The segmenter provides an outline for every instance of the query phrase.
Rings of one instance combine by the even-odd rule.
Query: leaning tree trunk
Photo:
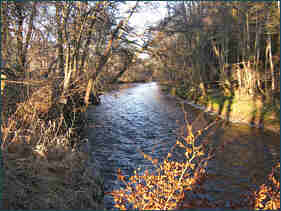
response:
[[[106,49],[100,60],[95,73],[93,73],[90,75],[90,79],[89,79],[87,88],[84,100],[84,104],[85,103],[87,107],[89,103],[90,92],[91,94],[92,89],[95,85],[96,80],[101,72],[104,66],[107,62],[110,56],[111,50],[111,48],[113,45],[114,40],[119,38],[122,34],[122,31],[118,36],[119,31],[122,27],[124,24],[124,20],[121,20],[112,34]],[[136,3],[134,7],[132,9],[129,15],[126,19],[125,21],[126,23],[127,24],[129,20],[135,11],[137,7],[138,3]]]
[[[121,28],[123,24],[123,20],[122,22],[121,20],[117,27],[112,34],[111,38],[108,44],[107,48],[104,53],[104,54],[101,58],[97,68],[96,71],[96,73],[91,75],[89,80],[88,83],[84,100],[84,104],[85,103],[87,107],[89,103],[90,92],[91,93],[94,83],[94,81],[98,76],[102,70],[108,59],[110,54],[111,48],[116,37],[120,28]]]

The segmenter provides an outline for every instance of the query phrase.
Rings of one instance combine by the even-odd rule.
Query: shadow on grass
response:
[[[259,129],[263,131],[266,127],[273,127],[273,129],[273,130],[277,132],[277,128],[276,126],[279,126],[279,134],[280,132],[280,102],[275,100],[279,98],[276,98],[275,96],[268,97],[267,100],[264,95],[262,96],[255,94],[253,97],[253,107],[254,105],[251,121],[250,120],[251,125],[259,126],[258,127]],[[274,127],[276,127],[276,129],[274,129]],[[279,99],[280,100],[280,96]]]
[[[222,93],[216,96],[212,96],[209,98],[211,103],[211,109],[212,111],[216,110],[215,107],[216,103],[218,106],[218,110],[217,112],[219,116],[225,116],[225,120],[229,123],[232,112],[232,109],[233,101],[235,97],[235,93],[233,88],[230,88],[226,90],[228,90],[228,94]],[[225,110],[224,114],[223,115],[224,108]]]

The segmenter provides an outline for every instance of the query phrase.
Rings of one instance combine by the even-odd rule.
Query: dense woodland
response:
[[[279,95],[280,89],[280,10],[278,2],[268,2],[264,3],[250,2],[247,3],[243,2],[182,2],[178,3],[168,2],[169,15],[156,27],[151,29],[155,35],[148,48],[153,49],[153,59],[160,61],[159,74],[167,80],[181,81],[188,90],[193,89],[199,95],[206,95],[206,89],[211,86],[218,85],[224,89],[233,89],[237,90],[237,94],[250,95],[257,93],[270,97],[273,95]]]
[[[70,186],[53,196],[52,200],[45,200],[51,190],[33,203],[30,196],[39,193],[31,188],[31,181],[46,178],[40,172],[36,167],[44,169],[44,163],[41,158],[51,156],[55,140],[63,140],[56,142],[56,155],[71,153],[71,149],[75,147],[73,130],[81,119],[77,120],[77,113],[90,103],[99,104],[99,96],[116,82],[155,81],[168,82],[181,89],[184,96],[194,98],[205,97],[213,90],[221,90],[225,95],[236,96],[258,96],[270,104],[279,103],[280,95],[280,6],[279,2],[168,2],[164,3],[168,13],[165,18],[152,26],[148,26],[143,34],[137,34],[134,28],[129,25],[130,18],[136,13],[148,7],[155,8],[160,7],[158,2],[137,3],[125,13],[120,14],[120,6],[125,2],[83,2],[2,1],[1,6],[1,18],[2,22],[1,41],[2,60],[1,67],[2,117],[2,131],[3,135],[2,148],[7,181],[4,187],[7,193],[4,207],[11,209],[55,208],[68,209],[85,209],[98,208],[100,194],[93,193],[94,199],[83,201],[73,200],[74,194]],[[69,169],[80,168],[83,155],[78,152],[65,162]],[[87,190],[98,189],[98,181],[89,179],[87,183],[80,185]],[[74,175],[74,170],[71,174],[73,184],[82,177],[86,177],[84,173]],[[143,59],[138,56],[143,53],[148,54],[149,58]],[[21,181],[22,171],[29,180]],[[16,161],[16,159],[24,157],[29,162]],[[21,195],[15,191],[23,186]],[[19,183],[12,184],[14,180],[19,180]],[[73,202],[68,205],[64,200]],[[60,201],[60,196],[67,197]],[[26,137],[29,141],[23,141]],[[66,124],[62,123],[65,118]],[[58,185],[63,184],[56,181]],[[77,162],[77,166],[72,166]],[[137,41],[141,38],[142,42]]]
[[[107,80],[112,80],[122,74],[128,68],[128,64],[132,62],[132,49],[123,46],[125,41],[118,38],[122,36],[119,32],[123,26],[124,21],[118,23],[116,19],[118,12],[116,4],[108,2],[90,3],[74,2],[70,3],[60,2],[53,3],[49,2],[33,2],[19,3],[15,2],[11,3],[3,2],[2,19],[2,38],[2,59],[3,63],[2,73],[6,76],[8,80],[51,80],[55,78],[57,83],[53,85],[54,89],[59,90],[59,95],[63,96],[72,89],[79,83],[79,86],[88,85],[90,91],[93,86],[98,87],[98,78],[104,78],[102,75],[106,68],[104,66],[111,60],[115,59],[115,64],[121,63],[122,65],[112,74],[108,74]],[[122,31],[124,35],[131,29],[126,28]],[[89,95],[89,90],[84,101],[88,101]],[[59,86],[63,83],[62,87]]]
[[[224,89],[234,88],[241,93],[250,95],[258,93],[268,97],[278,95],[280,88],[279,82],[280,68],[280,11],[278,2],[259,3],[255,2],[199,2],[167,2],[168,15],[157,26],[149,27],[143,35],[145,41],[141,49],[138,43],[131,41],[128,36],[134,36],[134,29],[127,24],[131,16],[141,5],[131,9],[130,14],[123,21],[119,21],[118,3],[107,2],[91,3],[72,2],[67,4],[62,2],[52,3],[31,2],[23,3],[3,3],[2,52],[3,65],[2,73],[11,80],[59,77],[63,80],[63,93],[82,78],[89,87],[95,87],[94,92],[101,86],[105,86],[105,82],[113,82],[128,70],[133,74],[136,63],[148,63],[149,65],[142,64],[143,71],[148,71],[146,79],[151,79],[152,72],[155,80],[166,80],[181,81],[188,90],[194,90],[196,95],[206,95],[206,88],[218,85]],[[138,61],[137,56],[141,51],[150,55],[149,61]]]

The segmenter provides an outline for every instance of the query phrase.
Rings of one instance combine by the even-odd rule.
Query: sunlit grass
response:
[[[68,118],[67,120],[59,109],[53,110],[58,114],[55,118],[48,120],[40,118],[40,114],[32,105],[33,97],[21,103],[15,104],[14,112],[5,112],[4,119],[1,126],[2,136],[1,151],[2,149],[4,175],[3,190],[3,208],[6,210],[16,210],[20,209],[24,210],[41,209],[98,209],[102,207],[101,202],[103,197],[102,180],[99,176],[92,176],[93,173],[87,164],[89,160],[89,152],[81,150],[87,143],[85,139],[81,139],[78,128],[83,126],[82,112],[74,111],[76,109],[75,105],[69,107]]]

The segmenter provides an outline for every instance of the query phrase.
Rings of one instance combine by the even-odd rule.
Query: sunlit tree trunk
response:
[[[269,34],[268,36],[266,50],[267,54],[266,52],[266,56],[268,57],[269,67],[270,65],[271,81],[271,89],[274,90],[275,90],[276,86],[275,83],[274,68],[274,67],[272,59],[271,41],[271,38]]]
[[[94,85],[94,80],[98,77],[102,70],[102,69],[106,63],[110,55],[111,49],[111,48],[116,37],[120,28],[123,26],[123,21],[120,21],[120,22],[117,27],[112,34],[111,38],[108,43],[107,47],[102,57],[101,58],[96,70],[96,72],[95,74],[91,74],[90,79],[89,79],[87,87],[86,92],[84,99],[84,103],[87,105],[89,104],[89,100],[90,94]]]
[[[255,47],[256,54],[255,59],[255,65],[256,77],[257,85],[258,89],[262,92],[260,73],[259,67],[260,53],[260,41],[261,27],[259,23],[258,12],[256,12],[256,30]]]
[[[66,50],[66,57],[65,61],[64,74],[64,91],[66,91],[69,87],[71,76],[72,70],[70,64],[70,58],[71,52],[70,52],[71,50],[69,45]]]

